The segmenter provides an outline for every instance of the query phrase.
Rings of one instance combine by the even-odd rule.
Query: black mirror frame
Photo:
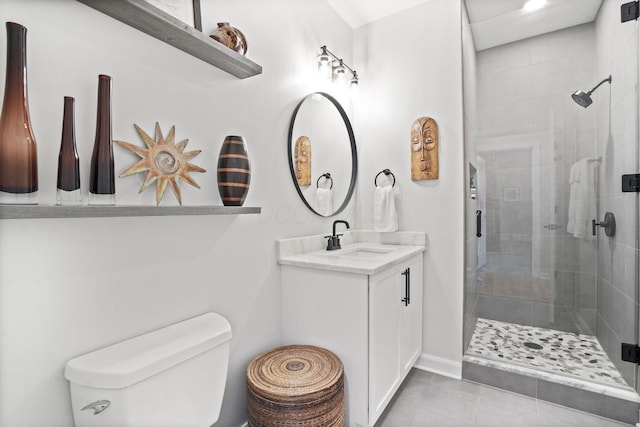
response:
[[[335,98],[328,94],[323,92],[314,92],[304,97],[295,108],[291,118],[287,141],[288,145],[287,149],[289,166],[292,179],[297,192],[300,198],[307,207],[310,210],[315,214],[322,217],[329,217],[334,216],[342,212],[348,205],[352,197],[355,188],[357,176],[357,153],[355,137],[350,121],[346,113],[340,104]],[[306,199],[299,186],[295,174],[295,167],[293,161],[293,149],[292,145],[293,131],[296,117],[299,110],[305,101],[309,98],[318,95],[325,97],[335,106],[343,120],[347,130],[351,146],[352,166],[350,185],[344,200],[339,208],[330,215],[323,215],[317,212],[309,203]]]

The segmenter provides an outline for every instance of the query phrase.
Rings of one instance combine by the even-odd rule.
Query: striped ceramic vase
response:
[[[240,136],[227,136],[224,141],[219,154],[217,166],[217,176],[219,193],[223,203],[226,206],[240,206],[244,203],[249,187],[251,175],[248,154],[244,138]]]

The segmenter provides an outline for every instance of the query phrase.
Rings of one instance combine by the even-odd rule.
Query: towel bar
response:
[[[384,169],[378,173],[374,179],[374,186],[377,186],[377,179],[379,176],[379,175],[384,173],[386,176],[391,175],[393,178],[393,182],[392,187],[395,186],[396,181],[395,176],[389,169]]]
[[[324,177],[326,180],[330,180],[331,183],[329,189],[332,189],[333,185],[333,180],[330,173],[324,173],[318,178],[316,186],[319,188],[319,185],[320,179]]]

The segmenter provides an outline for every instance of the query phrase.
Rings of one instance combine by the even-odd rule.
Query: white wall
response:
[[[352,30],[321,0],[296,1],[292,0],[201,0],[205,33],[213,30],[217,21],[228,21],[242,30],[248,38],[248,57],[264,66],[264,74],[242,81],[82,4],[71,0],[3,0],[0,4],[0,16],[28,27],[28,83],[32,122],[38,145],[41,202],[53,204],[64,95],[75,96],[77,137],[84,191],[88,183],[88,167],[95,129],[97,74],[112,75],[113,138],[143,145],[132,126],[134,122],[150,133],[157,120],[165,133],[175,124],[177,138],[189,138],[189,149],[203,150],[192,162],[207,169],[207,174],[192,174],[202,190],[182,186],[184,205],[220,204],[215,175],[217,155],[225,135],[237,134],[245,136],[252,161],[252,181],[246,205],[263,207],[262,215],[207,217],[160,217],[99,219],[1,220],[0,228],[0,426],[72,426],[68,384],[62,374],[68,359],[121,340],[212,310],[228,318],[233,328],[229,374],[219,426],[239,426],[245,419],[245,367],[255,354],[280,344],[280,284],[274,249],[275,239],[328,232],[332,220],[312,216],[297,198],[286,161],[286,136],[290,116],[297,102],[314,88],[310,83],[319,46],[326,44],[350,61]],[[116,180],[118,203],[155,205],[154,189],[138,194],[142,175]],[[120,173],[137,159],[116,145],[116,173]],[[354,224],[354,204],[341,216]],[[2,47],[0,77],[3,81],[5,51]],[[168,191],[162,204],[177,204]],[[0,30],[0,46],[6,46],[5,29]]]
[[[460,376],[462,352],[463,272],[463,231],[464,227],[463,202],[463,123],[462,100],[461,11],[460,1],[430,0],[421,5],[359,28],[354,33],[356,68],[361,76],[361,87],[356,113],[360,161],[359,178],[359,228],[371,228],[374,178],[379,171],[389,167],[396,177],[396,194],[400,230],[426,231],[429,247],[425,256],[424,281],[424,318],[423,355],[418,363],[423,367],[454,376]],[[410,125],[421,116],[433,117],[439,125],[439,150],[440,179],[428,181],[410,181]]]

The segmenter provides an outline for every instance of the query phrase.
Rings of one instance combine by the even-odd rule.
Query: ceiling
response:
[[[527,12],[522,9],[527,0],[465,0],[477,51],[557,30],[593,21],[597,15],[602,0],[548,0],[546,6],[536,11]]]
[[[370,23],[398,12],[405,10],[423,3],[430,0],[326,0],[342,17],[352,28],[356,28],[368,23]]]
[[[465,0],[477,51],[557,30],[593,21],[603,0],[548,0],[545,7],[533,12],[524,12],[523,7],[527,0]],[[429,1],[430,0],[326,0],[331,5],[353,29],[369,23]]]

